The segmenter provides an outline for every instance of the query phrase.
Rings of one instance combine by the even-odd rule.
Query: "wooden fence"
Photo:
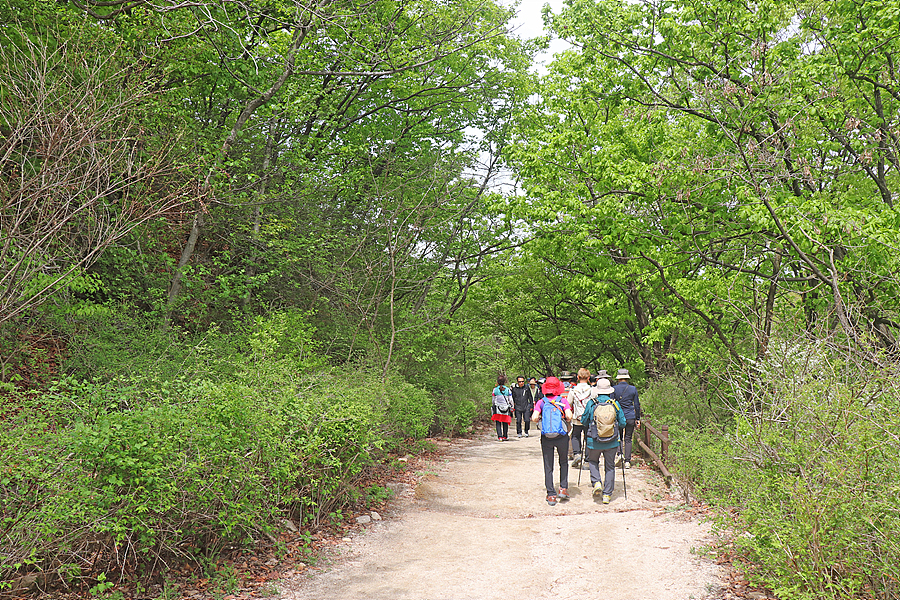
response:
[[[672,475],[668,470],[665,463],[669,455],[669,447],[670,439],[667,425],[662,425],[658,430],[651,424],[649,418],[641,418],[641,434],[638,439],[638,443],[645,455],[650,457],[659,469],[663,476],[667,485],[671,485]],[[653,450],[654,442],[653,437],[660,439],[660,453],[658,454]]]

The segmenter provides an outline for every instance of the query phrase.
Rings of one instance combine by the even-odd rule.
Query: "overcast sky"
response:
[[[521,0],[517,9],[517,14],[511,23],[516,35],[523,38],[533,38],[544,34],[543,28],[542,9],[545,4],[549,4],[553,13],[559,13],[563,6],[563,0]],[[555,40],[551,43],[550,50],[546,55],[538,57],[539,62],[550,62],[552,54],[566,48],[567,44]],[[512,5],[514,0],[501,0],[506,5]]]

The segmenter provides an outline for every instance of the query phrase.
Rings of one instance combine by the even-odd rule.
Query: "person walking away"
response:
[[[561,372],[561,373],[558,379],[561,381],[564,387],[564,393],[561,395],[567,395],[570,390],[574,387],[576,376],[565,370]]]
[[[528,402],[525,396],[528,388],[525,384],[525,377],[521,375],[517,377],[516,384],[512,389],[512,398],[516,421],[516,427],[517,437],[522,438],[522,422],[524,417],[526,431],[527,433],[530,415],[526,416]]]
[[[596,398],[598,394],[597,389],[600,380],[605,379],[609,381],[613,378],[610,376],[605,369],[600,369],[597,374],[591,377],[592,392],[593,396],[592,397]],[[615,399],[615,395],[614,392],[610,395],[611,399]]]
[[[602,502],[609,505],[615,486],[616,451],[620,444],[619,433],[626,425],[627,421],[623,410],[616,400],[612,398],[615,391],[607,378],[600,378],[596,386],[596,397],[589,401],[582,416],[582,422],[586,424],[588,433],[585,454],[594,495],[602,494]],[[615,411],[612,431],[601,431],[601,427],[613,420],[612,409]],[[604,475],[601,480],[599,461],[601,454],[604,459]],[[595,415],[601,417],[598,425]]]
[[[640,427],[641,410],[638,393],[635,386],[629,384],[630,375],[627,369],[622,368],[617,371],[617,382],[614,387],[615,398],[621,407],[626,417],[626,424],[621,433],[622,449],[623,455],[617,459],[617,464],[621,464],[620,460],[624,460],[624,468],[631,469],[632,447],[632,441],[634,430]]]
[[[593,383],[596,387],[597,382],[601,379],[605,379],[609,380],[613,377],[609,375],[605,369],[600,369],[596,375],[596,376],[592,377]]]
[[[571,431],[571,439],[573,455],[572,468],[581,468],[583,460],[582,453],[582,439],[585,431],[585,427],[580,419],[588,402],[594,394],[589,382],[590,376],[590,372],[584,368],[580,368],[577,374],[577,383],[568,394],[567,399],[573,411],[573,425]]]
[[[544,397],[537,401],[532,418],[533,422],[541,421],[541,444],[547,501],[550,506],[555,506],[558,500],[568,500],[568,467],[567,456],[569,441],[566,424],[572,417],[571,408],[563,395],[564,389],[562,382],[557,377],[548,377],[542,387]],[[553,468],[554,452],[558,457],[560,472],[560,487],[558,495],[554,486]]]
[[[530,379],[524,395],[525,397],[526,407],[524,415],[524,436],[529,438],[529,431],[533,412],[536,404],[543,396],[543,395],[536,379],[533,377]]]
[[[567,399],[569,393],[574,386],[575,376],[568,371],[563,370],[558,378],[563,385],[563,391],[561,395]],[[571,435],[570,437],[570,445],[568,451],[568,459],[571,460],[575,457],[571,443]],[[571,422],[566,423],[569,432],[571,432]]]
[[[499,442],[508,440],[508,428],[511,421],[513,408],[511,390],[506,386],[507,380],[503,374],[497,377],[497,384],[492,393],[492,420],[496,422],[496,429]]]

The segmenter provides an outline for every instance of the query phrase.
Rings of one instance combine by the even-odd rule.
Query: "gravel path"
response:
[[[321,566],[277,583],[281,599],[487,600],[513,597],[522,599],[687,600],[721,596],[722,569],[702,555],[702,547],[710,541],[708,527],[680,508],[679,499],[670,497],[660,477],[649,467],[638,465],[626,471],[628,497],[624,497],[620,468],[611,504],[605,505],[591,495],[588,470],[583,471],[577,487],[578,470],[570,470],[570,500],[551,507],[545,502],[539,435],[498,442],[486,427],[477,439],[452,442],[440,460],[427,465],[418,485],[402,492],[385,515],[346,539]]]

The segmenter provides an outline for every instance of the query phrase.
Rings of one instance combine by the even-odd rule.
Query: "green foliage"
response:
[[[483,412],[483,407],[479,407],[476,402],[467,397],[461,397],[453,395],[447,395],[439,398],[435,416],[437,429],[448,436],[462,435],[470,431],[472,424]],[[474,398],[479,396],[473,393]]]
[[[759,566],[752,571],[760,582],[775,590],[779,598],[794,599],[867,597],[891,598],[896,590],[893,583],[899,576],[900,552],[893,540],[900,528],[896,507],[900,477],[896,456],[900,448],[900,422],[897,418],[900,396],[894,372],[873,373],[862,365],[854,365],[818,346],[795,341],[776,346],[770,359],[759,365],[759,379],[752,389],[742,389],[741,400],[732,407],[734,422],[723,435],[720,429],[673,429],[678,471],[698,494],[723,508],[727,524],[747,534],[735,536],[748,559]]]
[[[406,382],[396,381],[387,383],[388,387],[383,394],[385,410],[386,423],[393,437],[407,437],[415,439],[424,438],[428,433],[435,418],[435,403],[431,393]]]
[[[0,428],[0,517],[8,537],[0,567],[3,576],[65,563],[72,578],[89,577],[99,569],[109,574],[163,559],[210,556],[226,545],[243,544],[276,527],[286,514],[312,526],[340,521],[345,509],[358,500],[354,493],[359,480],[392,450],[402,451],[426,435],[435,423],[436,402],[431,394],[393,374],[386,380],[366,369],[327,370],[316,350],[315,333],[306,314],[289,311],[247,321],[246,327],[233,334],[214,332],[193,338],[175,330],[156,331],[121,315],[99,318],[74,330],[83,339],[74,344],[73,362],[84,379],[70,374],[42,393],[14,395],[9,399],[17,408]],[[371,503],[385,499],[383,491],[371,489],[364,500]],[[97,593],[106,591],[102,580],[96,582]],[[218,574],[227,592],[227,575]],[[128,372],[129,363],[142,369]]]
[[[703,382],[689,375],[663,377],[647,382],[645,387],[641,387],[639,393],[642,413],[660,423],[669,425],[672,430],[692,431],[705,428],[716,429],[723,428],[732,421],[732,416],[708,381]]]
[[[374,485],[368,487],[365,491],[365,504],[370,507],[382,504],[391,498],[393,493],[390,488],[382,487],[383,486]]]

